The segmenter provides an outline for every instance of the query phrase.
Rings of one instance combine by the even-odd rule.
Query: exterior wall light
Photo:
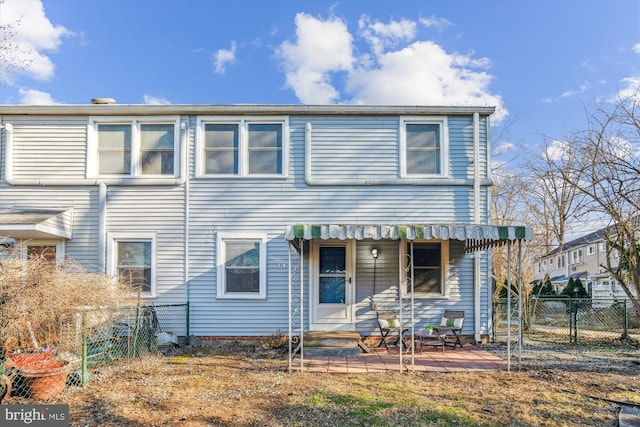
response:
[[[378,250],[375,248],[374,247],[371,251],[372,257],[375,259],[379,258],[378,257]]]

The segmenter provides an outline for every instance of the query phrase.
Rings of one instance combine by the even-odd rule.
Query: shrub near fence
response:
[[[101,321],[101,316],[95,316],[89,311],[79,315],[74,319],[68,319],[64,327],[69,341],[63,350],[59,350],[54,347],[15,350],[5,355],[5,363],[0,365],[9,381],[9,393],[7,385],[0,384],[0,401],[5,393],[5,400],[15,401],[48,400],[56,397],[68,386],[83,386],[90,380],[92,371],[97,371],[101,367],[150,354],[157,354],[162,350],[178,345],[178,336],[188,336],[188,304],[171,305],[143,306],[121,308],[115,313],[106,317],[108,321]]]
[[[550,342],[592,345],[604,344],[609,345],[629,337],[637,339],[640,332],[629,328],[629,313],[630,305],[624,300],[577,298],[540,298],[530,297],[524,305],[525,309],[523,315],[523,331],[529,339]],[[503,341],[507,334],[507,300],[499,300],[493,303],[494,311],[494,341]],[[511,321],[512,325],[512,336],[517,337],[518,320],[517,309],[517,301],[512,301]]]

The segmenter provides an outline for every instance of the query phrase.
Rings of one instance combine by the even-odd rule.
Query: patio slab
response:
[[[462,348],[448,349],[443,353],[441,349],[433,348],[423,349],[422,353],[415,351],[412,365],[410,351],[403,352],[403,370],[418,372],[491,371],[504,370],[508,369],[506,361],[495,355],[473,345],[465,344]],[[388,351],[383,348],[376,348],[370,353],[365,353],[355,356],[337,356],[324,355],[320,356],[310,355],[304,357],[302,368],[300,365],[300,355],[295,356],[292,367],[294,371],[326,373],[374,373],[396,371],[400,371],[400,359],[399,350],[396,346]]]

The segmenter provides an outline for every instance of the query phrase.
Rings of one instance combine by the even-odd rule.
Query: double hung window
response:
[[[275,118],[255,119],[232,119],[218,118],[214,119],[200,118],[200,128],[199,148],[200,158],[198,176],[282,176],[286,174],[287,126],[286,119]]]
[[[156,265],[155,234],[151,233],[130,234],[124,233],[110,233],[108,242],[109,248],[108,254],[109,268],[109,274],[118,277],[120,281],[130,286],[133,293],[140,292],[142,296],[149,297],[155,296]]]
[[[217,298],[254,299],[266,299],[266,235],[240,234],[222,233],[218,235],[217,244],[218,251],[217,256]]]
[[[447,174],[448,164],[448,157],[447,153],[448,143],[447,123],[446,118],[441,118],[430,120],[422,118],[403,118],[400,123],[402,172],[403,176],[442,176]]]
[[[411,281],[413,278],[413,291],[416,296],[431,297],[442,297],[447,295],[446,266],[448,263],[448,242],[439,242],[408,242],[405,249],[406,255],[405,259],[410,260],[407,276],[405,294],[408,295],[411,291]]]
[[[157,176],[161,177],[175,176],[178,168],[179,156],[178,144],[179,136],[179,128],[177,119],[160,120],[156,119],[128,119],[109,118],[109,120],[96,119],[92,120],[90,143],[93,147],[91,160],[96,164],[90,165],[89,170],[100,176],[138,177]]]

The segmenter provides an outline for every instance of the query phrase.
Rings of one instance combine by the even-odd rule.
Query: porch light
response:
[[[378,250],[375,248],[374,247],[371,251],[372,257],[375,259],[379,258],[378,257]]]

